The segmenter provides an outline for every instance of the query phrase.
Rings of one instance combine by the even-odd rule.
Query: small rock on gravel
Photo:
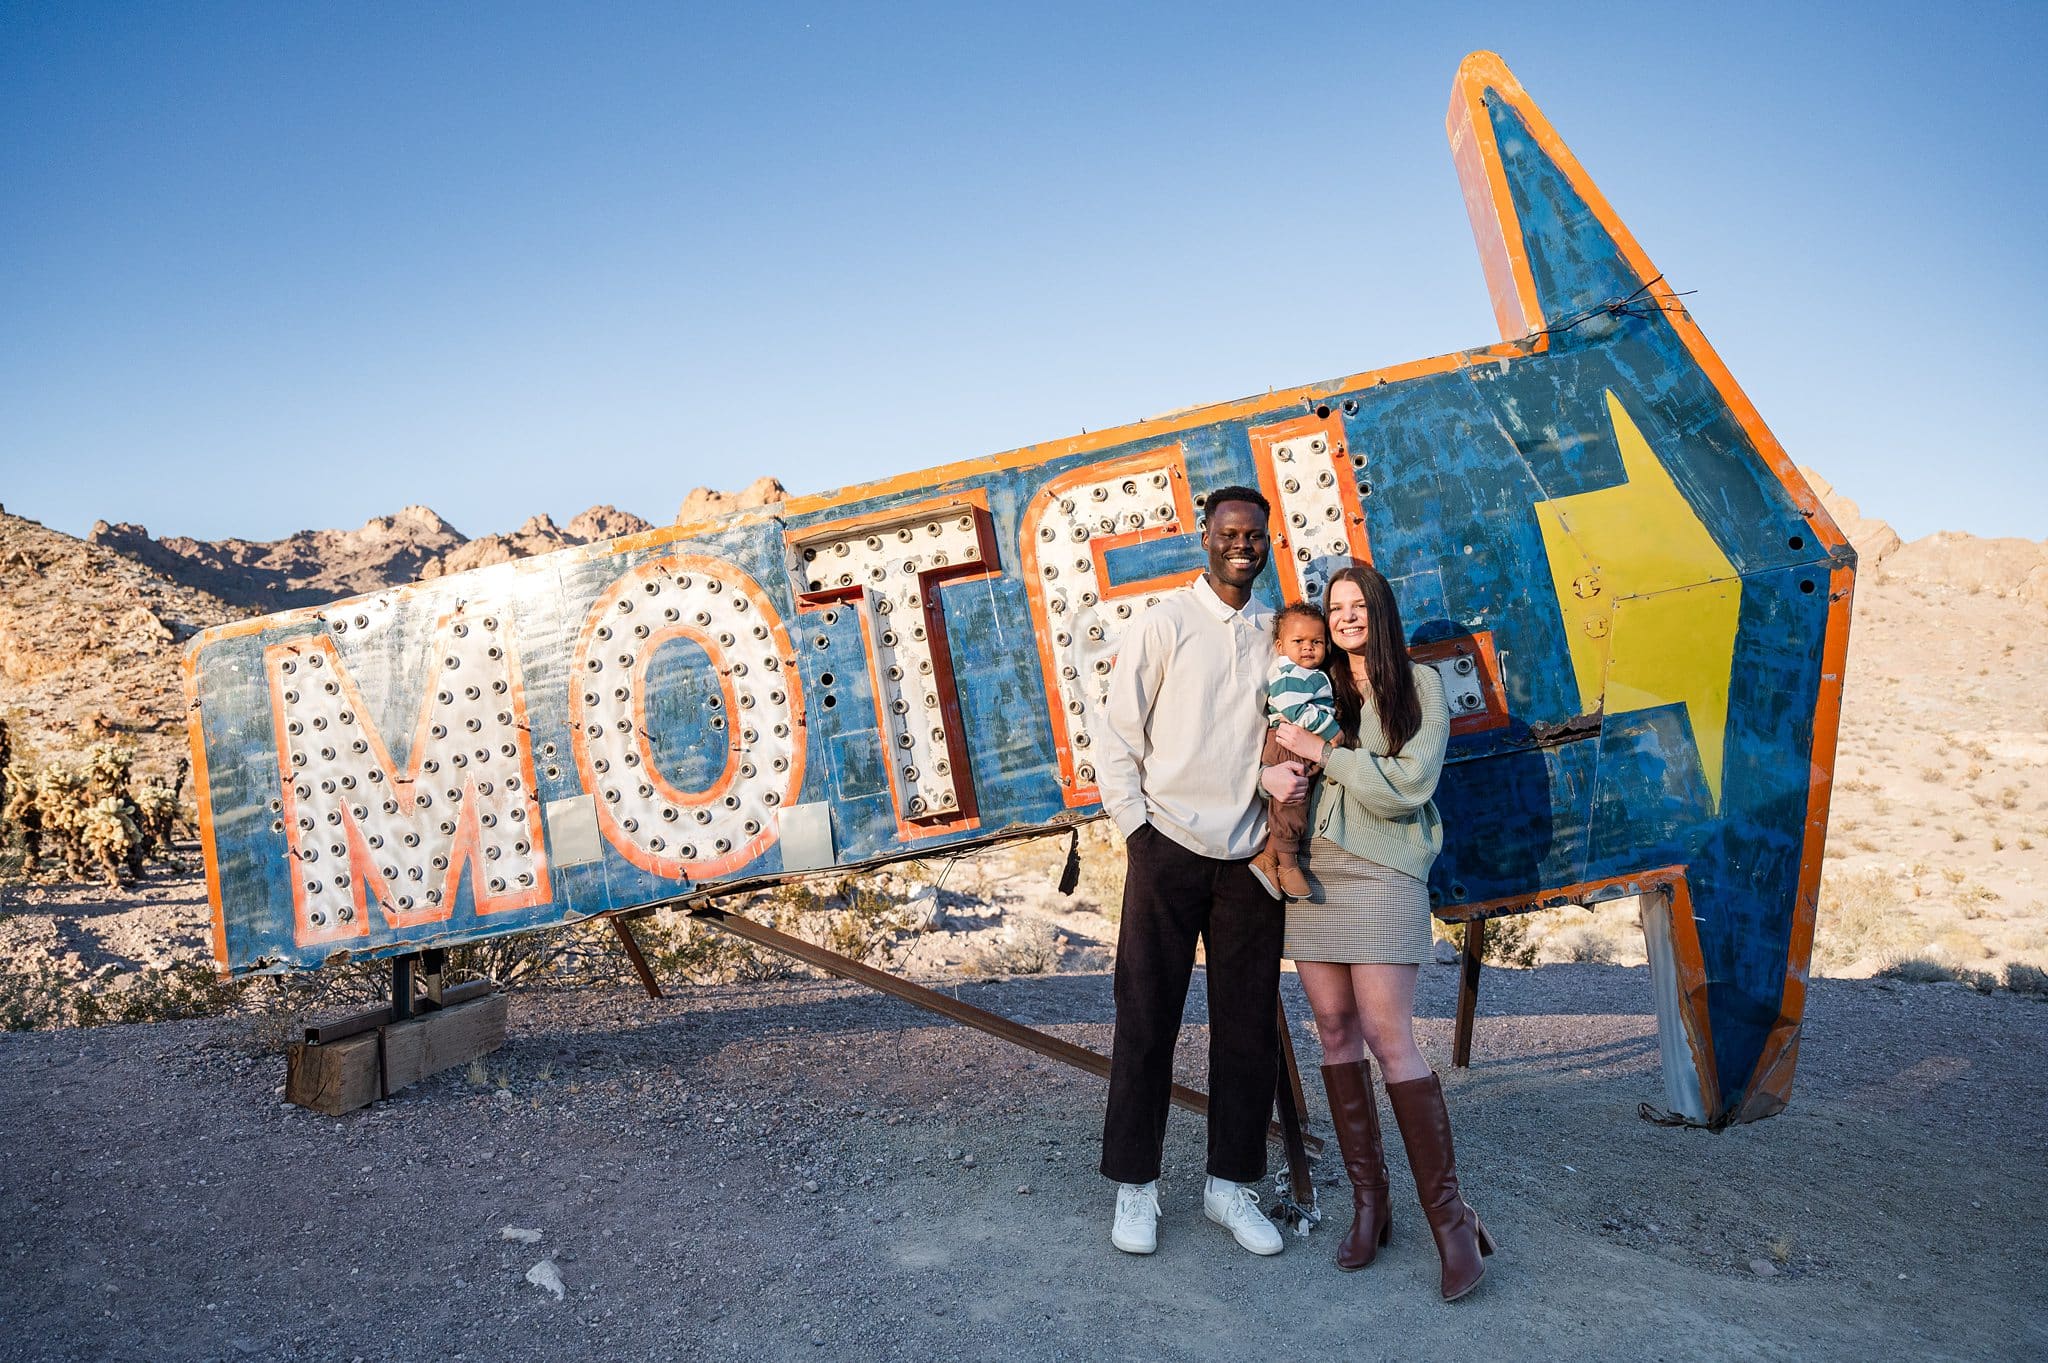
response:
[[[563,1300],[565,1291],[563,1281],[553,1259],[543,1259],[530,1268],[525,1275],[525,1281],[552,1294],[557,1301]]]

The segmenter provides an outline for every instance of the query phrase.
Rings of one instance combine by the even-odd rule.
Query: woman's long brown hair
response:
[[[1366,670],[1389,755],[1397,755],[1421,727],[1421,707],[1397,603],[1387,579],[1371,566],[1355,565],[1333,574],[1323,600],[1327,611],[1330,590],[1339,582],[1350,582],[1361,591],[1368,618],[1368,636],[1365,649]],[[1363,698],[1353,676],[1349,655],[1333,640],[1324,666],[1331,680],[1339,721],[1347,734],[1357,735],[1363,710]]]

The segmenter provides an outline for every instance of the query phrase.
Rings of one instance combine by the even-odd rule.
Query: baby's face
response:
[[[1325,628],[1321,622],[1310,617],[1289,616],[1283,622],[1278,633],[1277,648],[1280,653],[1301,667],[1312,669],[1321,667],[1326,651]]]

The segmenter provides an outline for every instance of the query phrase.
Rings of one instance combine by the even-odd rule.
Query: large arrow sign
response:
[[[187,658],[219,961],[230,971],[308,967],[558,924],[813,868],[917,856],[1098,813],[1093,752],[1118,641],[1137,613],[1197,572],[1200,493],[1225,482],[1262,485],[1275,505],[1276,554],[1265,598],[1318,597],[1334,566],[1366,558],[1394,580],[1418,657],[1442,669],[1455,710],[1453,751],[1439,795],[1448,840],[1431,887],[1441,918],[1469,921],[1549,903],[1658,891],[1652,963],[1672,988],[1666,1040],[1704,1117],[1764,1116],[1786,1101],[1796,1053],[1842,677],[1854,557],[1675,296],[1500,60],[1478,53],[1460,67],[1449,119],[1452,147],[1504,337],[1495,345],[1112,430],[209,632]]]

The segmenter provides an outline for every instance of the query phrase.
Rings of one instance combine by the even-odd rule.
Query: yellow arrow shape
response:
[[[1627,481],[1606,489],[1548,500],[1535,506],[1567,635],[1582,709],[1611,715],[1679,702],[1685,703],[1707,785],[1717,810],[1721,795],[1728,696],[1742,591],[1735,570],[1612,390],[1605,394]]]

